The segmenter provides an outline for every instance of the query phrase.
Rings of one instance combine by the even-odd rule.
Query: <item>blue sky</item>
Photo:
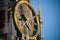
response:
[[[37,14],[38,12],[38,2],[40,2],[41,15],[43,24],[42,25],[42,34],[43,40],[60,40],[59,37],[60,39],[60,0],[30,0],[31,5],[33,6]]]

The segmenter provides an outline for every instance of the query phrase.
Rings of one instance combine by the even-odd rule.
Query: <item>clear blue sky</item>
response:
[[[60,0],[30,0],[31,5],[33,6],[37,14],[38,12],[38,2],[40,2],[41,14],[43,24],[42,25],[42,34],[43,40],[60,40],[59,37],[60,39]]]

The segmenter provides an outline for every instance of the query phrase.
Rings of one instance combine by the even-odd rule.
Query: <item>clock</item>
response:
[[[18,1],[15,6],[14,9],[13,15],[13,19],[17,29],[18,29],[21,34],[25,34],[26,37],[26,34],[29,34],[29,38],[32,39],[36,37],[37,37],[38,34],[40,30],[39,20],[37,15],[36,14],[36,13],[33,8],[30,4],[31,3],[29,3],[26,1]]]

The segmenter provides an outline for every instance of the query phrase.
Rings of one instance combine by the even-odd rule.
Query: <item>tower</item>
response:
[[[2,34],[3,35],[2,38],[3,38],[3,40],[17,40],[18,39],[18,40],[21,40],[22,39],[22,36],[21,35],[24,34],[25,37],[26,37],[25,39],[28,39],[28,40],[36,40],[37,38],[36,37],[38,36],[39,29],[41,28],[39,27],[40,25],[39,25],[40,24],[39,21],[40,21],[40,17],[39,16],[40,16],[40,10],[38,10],[39,14],[37,16],[36,13],[30,4],[30,1],[29,0],[0,0],[0,13],[1,15],[0,15],[1,17],[0,17],[1,20],[0,20],[0,25],[2,26],[0,28],[1,31],[0,31],[0,34]],[[18,26],[19,23],[16,24],[16,20],[18,20],[18,22],[21,22],[21,24]],[[18,7],[21,7],[20,10],[18,9]],[[17,17],[18,15],[19,17]],[[17,25],[16,27],[15,25]],[[22,28],[22,30],[20,30]],[[18,31],[17,29],[19,29]],[[24,31],[22,32],[22,30]],[[16,11],[15,8],[16,8]],[[16,19],[19,18],[19,19]],[[16,31],[15,28],[16,28]],[[20,4],[18,5],[18,4]],[[21,25],[21,24],[23,24]],[[17,3],[17,4],[16,4]],[[17,6],[16,6],[17,5]],[[17,8],[16,7],[17,7]],[[19,11],[20,11],[20,12]],[[18,13],[19,12],[19,13]],[[17,16],[16,15],[17,15]],[[17,18],[16,17],[17,17]],[[21,17],[21,18],[20,18]],[[21,27],[20,27],[21,26]],[[21,33],[21,34],[20,34]]]
[[[4,35],[1,37],[5,40],[7,40],[8,35],[10,30],[11,31],[12,31],[11,28],[14,29],[12,27],[13,23],[12,25],[12,20],[11,15],[13,14],[9,13],[13,10],[11,10],[13,6],[16,1],[17,0],[0,0],[0,28],[1,32],[0,30],[0,35]],[[10,21],[11,19],[11,23]],[[9,26],[10,25],[12,26]],[[10,33],[11,33],[11,32],[10,31]]]

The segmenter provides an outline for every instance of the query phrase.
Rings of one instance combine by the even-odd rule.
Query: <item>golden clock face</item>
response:
[[[16,14],[16,15],[18,22],[19,27],[21,27],[21,28],[25,35],[26,34],[28,33],[30,36],[34,34],[35,31],[38,31],[36,30],[37,28],[37,25],[36,21],[33,20],[37,20],[36,19],[35,15],[31,14],[33,13],[31,9],[25,4],[21,4],[19,8],[18,6],[18,12],[20,12]],[[35,27],[36,27],[36,28],[35,28]]]
[[[35,12],[28,2],[24,1],[21,1],[17,3],[14,10],[14,21],[17,27],[21,33],[27,35],[25,34],[29,34],[30,37],[34,37],[35,35],[35,38],[37,34],[38,36],[38,31],[39,27],[37,26],[39,26],[38,17],[37,17]]]

